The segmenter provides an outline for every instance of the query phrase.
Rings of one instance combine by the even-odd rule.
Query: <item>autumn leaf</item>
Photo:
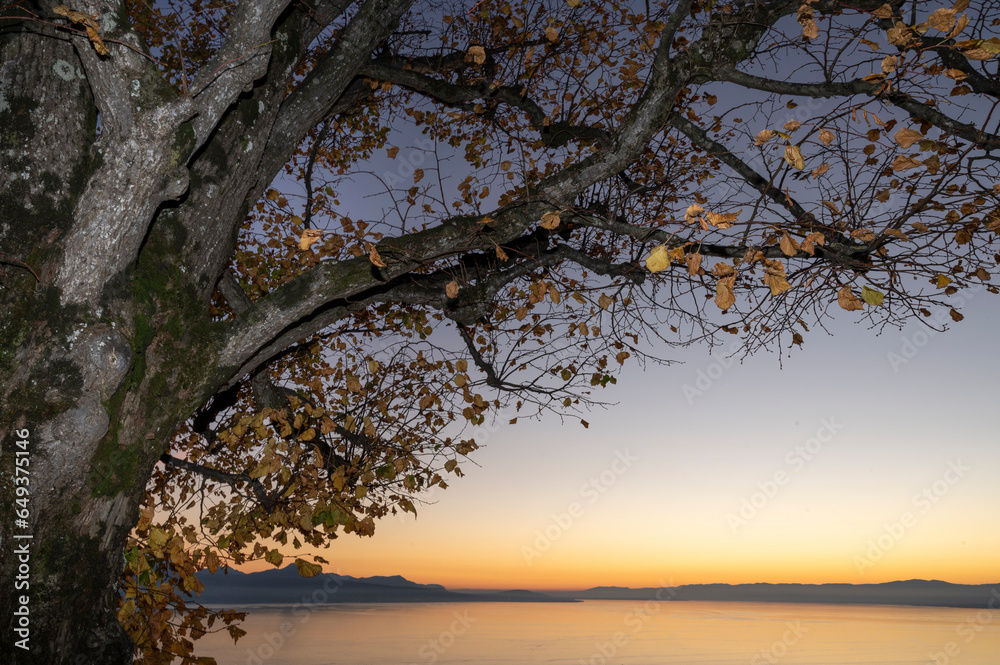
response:
[[[264,558],[266,562],[270,563],[275,566],[280,566],[283,559],[283,555],[276,549],[271,549],[273,550],[268,551]]]
[[[949,32],[954,26],[956,21],[955,17],[956,11],[952,8],[942,8],[934,11],[928,18],[927,23],[930,27],[942,32]]]
[[[423,179],[424,175],[424,171],[421,169],[415,169],[413,179],[414,184],[419,183]]]
[[[65,5],[61,5],[54,6],[52,10],[56,15],[62,16],[70,20],[74,24],[82,25],[84,28],[95,50],[99,55],[106,56],[110,53],[103,41],[99,33],[100,26],[97,22],[98,14],[91,15],[83,12],[72,10]]]
[[[700,205],[696,204],[692,204],[686,209],[684,217],[684,221],[689,224],[697,221],[699,215],[704,212],[704,208]]]
[[[835,133],[827,129],[822,129],[819,134],[819,138],[822,143],[828,146],[832,143],[835,138]]]
[[[764,129],[759,132],[756,136],[754,141],[755,145],[760,146],[767,142],[776,136],[777,134],[774,130],[768,129]]]
[[[893,72],[897,69],[899,60],[897,56],[891,55],[884,58],[881,63],[881,68],[884,73],[888,74]]]
[[[922,165],[921,161],[910,156],[904,155],[898,155],[894,160],[892,164],[893,170],[898,172],[916,168]]]
[[[393,146],[389,148],[386,151],[389,158],[395,159],[398,154],[399,150],[399,146]]]
[[[735,304],[735,295],[734,290],[736,274],[721,277],[717,283],[716,289],[717,293],[714,302],[721,310],[726,311]]]
[[[890,4],[886,3],[881,6],[872,12],[872,15],[877,18],[883,19],[887,19],[892,18],[893,13],[892,8]]]
[[[687,255],[686,261],[688,269],[689,275],[698,275],[703,273],[701,266],[703,258],[700,253],[695,252]]]
[[[862,287],[861,298],[862,300],[869,305],[874,306],[879,306],[883,304],[884,294],[871,288],[866,285]]]
[[[321,566],[307,562],[297,558],[294,562],[301,577],[312,578],[319,574],[322,570]]]
[[[824,174],[829,170],[830,166],[829,162],[823,162],[822,164],[814,169],[810,173],[811,178],[817,178]]]
[[[552,42],[556,42],[559,38],[559,33],[557,29],[553,27],[550,27],[545,30],[545,36],[548,41]]]
[[[848,311],[862,310],[865,307],[863,301],[853,294],[850,286],[844,286],[838,291],[837,298],[840,307]]]
[[[781,250],[786,256],[791,257],[797,254],[799,249],[799,245],[787,232],[783,232],[779,245]]]
[[[770,289],[772,296],[776,296],[792,288],[790,284],[788,283],[784,265],[781,261],[766,261],[766,265],[764,281]]]
[[[381,258],[375,246],[371,245],[369,253],[369,259],[371,263],[377,267],[383,268],[388,267]]]
[[[543,214],[540,224],[541,227],[547,230],[554,230],[560,225],[560,212],[554,211],[549,211]]]
[[[614,301],[608,296],[602,293],[598,300],[598,304],[601,309],[607,310]]]
[[[446,294],[447,298],[452,299],[457,298],[459,293],[460,287],[457,281],[453,280],[446,285]]]
[[[956,310],[952,308],[949,313],[953,321],[958,322],[964,319],[964,315],[963,315]]]
[[[305,229],[300,236],[298,247],[303,251],[307,250],[321,238],[323,234],[322,230],[312,229]]]
[[[905,128],[900,130],[894,135],[894,139],[902,148],[906,149],[910,148],[913,144],[923,140],[924,136],[919,132],[912,129]]]
[[[791,145],[786,147],[784,153],[784,159],[788,164],[796,169],[800,170],[804,169],[805,163],[801,152],[798,146]]]
[[[933,280],[937,288],[942,289],[944,288],[953,282],[953,279],[947,276],[942,274],[938,274]]]
[[[645,261],[647,269],[652,273],[656,273],[667,269],[670,265],[669,249],[664,245],[659,245],[653,249]]]
[[[486,61],[486,55],[484,47],[480,45],[474,45],[468,49],[467,53],[474,63],[480,65],[484,64]]]

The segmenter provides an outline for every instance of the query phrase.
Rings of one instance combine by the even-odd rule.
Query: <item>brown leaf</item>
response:
[[[838,303],[840,307],[848,311],[863,310],[864,304],[862,300],[852,293],[850,286],[843,286],[838,292]]]
[[[786,256],[791,257],[797,254],[799,249],[799,245],[787,232],[783,232],[779,245],[781,250]]]
[[[819,138],[822,143],[827,146],[831,144],[835,138],[835,133],[827,129],[822,129],[819,134]]]
[[[474,45],[468,49],[467,53],[474,63],[480,65],[484,64],[486,61],[486,55],[484,47],[480,45]]]
[[[695,222],[700,214],[704,212],[704,208],[697,204],[692,204],[687,208],[685,212],[684,219],[686,223],[691,223]]]
[[[447,298],[452,299],[457,298],[459,293],[460,287],[457,281],[453,280],[446,285],[446,294]]]
[[[377,267],[383,268],[387,267],[381,258],[374,245],[371,245],[369,253],[369,259],[371,263]]]
[[[550,27],[545,30],[545,36],[548,41],[552,42],[556,42],[559,38],[559,34],[558,30],[554,27]]]
[[[797,130],[801,127],[801,122],[793,119],[788,121],[784,124],[783,129],[789,132],[793,132]]]
[[[717,283],[717,293],[714,301],[719,308],[724,311],[729,309],[735,302],[735,295],[734,290],[736,275],[723,276]]]
[[[399,151],[399,146],[393,146],[387,149],[387,156],[390,158],[395,159]]]
[[[887,19],[892,17],[892,9],[890,4],[886,3],[881,6],[872,12],[873,16],[880,19]]]
[[[893,171],[903,171],[919,167],[923,164],[920,160],[910,156],[904,155],[898,155],[894,160],[892,164]]]
[[[598,304],[601,309],[607,310],[613,302],[613,299],[608,296],[602,293],[598,300]]]
[[[958,322],[964,319],[964,315],[963,315],[956,310],[952,308],[949,313],[953,321]]]
[[[943,8],[935,11],[928,17],[927,23],[930,27],[942,32],[949,32],[955,24],[956,20],[955,18],[956,10],[952,8]]]
[[[884,58],[881,63],[881,68],[884,73],[888,74],[893,72],[897,69],[899,60],[897,56],[891,55]]]
[[[769,129],[764,129],[759,132],[755,138],[754,144],[758,146],[762,145],[777,135],[776,131]]]
[[[560,225],[560,213],[556,211],[549,211],[543,214],[540,225],[543,228],[547,230],[554,230]]]
[[[700,253],[695,252],[687,255],[686,261],[688,269],[690,275],[698,275],[703,273],[701,266],[703,258]]]
[[[907,149],[924,138],[922,134],[916,130],[904,128],[900,130],[894,135],[894,139],[902,148]]]
[[[820,166],[814,169],[810,173],[810,177],[817,178],[824,174],[829,170],[830,166],[828,162],[823,162]]]
[[[54,14],[67,18],[71,23],[83,26],[96,52],[100,55],[104,56],[109,55],[109,51],[103,42],[99,32],[100,26],[97,21],[98,15],[96,14],[92,15],[71,9],[65,5],[60,4],[52,8]]]

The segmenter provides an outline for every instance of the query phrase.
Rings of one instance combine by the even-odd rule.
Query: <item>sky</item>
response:
[[[710,354],[704,345],[664,352],[679,363],[665,367],[627,365],[617,383],[596,396],[615,405],[586,415],[588,430],[575,419],[508,422],[511,413],[475,436],[482,447],[446,491],[437,490],[412,514],[380,520],[373,538],[341,536],[320,554],[331,562],[324,570],[352,576],[402,575],[414,581],[463,588],[581,589],[601,585],[641,587],[702,583],[870,583],[917,578],[990,585],[1000,581],[1000,482],[1000,439],[996,427],[996,377],[1000,375],[1000,354],[993,352],[994,331],[1000,329],[1000,297],[982,291],[963,297],[963,321],[952,324],[946,308],[932,313],[950,329],[939,334],[916,321],[878,333],[854,322],[861,317],[833,306],[832,336],[814,327],[802,348],[774,350],[743,359],[738,346],[724,346]],[[345,209],[363,211],[373,203],[345,191]],[[384,168],[383,181],[405,162],[375,159],[373,171]],[[371,181],[357,180],[357,192],[370,190]],[[260,562],[242,568],[248,571],[268,568]],[[413,170],[397,174],[407,181]]]
[[[919,578],[981,585],[1000,581],[1000,531],[995,528],[1000,512],[1000,450],[996,428],[995,377],[1000,375],[1000,354],[993,353],[994,333],[1000,323],[997,297],[980,290],[961,309],[967,318],[939,334],[916,322],[878,334],[853,323],[853,313],[837,312],[831,335],[815,330],[789,355],[761,354],[742,360],[698,346],[671,354],[682,363],[643,370],[632,365],[603,396],[616,404],[588,415],[589,430],[574,420],[507,423],[507,418],[479,433],[484,446],[463,469],[466,476],[431,494],[416,515],[383,518],[372,538],[341,536],[322,555],[331,562],[324,570],[355,576],[395,575],[454,588],[582,589],[600,585],[639,587],[702,583],[870,583]]]

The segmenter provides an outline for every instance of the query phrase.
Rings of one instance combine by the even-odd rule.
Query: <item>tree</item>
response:
[[[135,643],[146,662],[194,661],[190,642],[220,621],[238,635],[233,613],[213,614],[196,605],[194,571],[261,557],[278,566],[290,547],[318,547],[341,532],[370,535],[378,516],[412,510],[421,490],[440,484],[477,445],[467,430],[507,403],[522,417],[578,413],[627,359],[654,360],[669,346],[741,335],[748,351],[765,344],[802,344],[808,326],[839,310],[879,327],[917,316],[935,326],[959,319],[960,289],[990,282],[1000,213],[995,110],[1000,91],[996,2],[941,4],[860,0],[601,3],[583,0],[449,2],[430,0],[262,0],[250,3],[108,0],[50,7],[26,0],[0,7],[0,339],[3,454],[0,463],[3,653],[17,663],[130,663]],[[360,188],[376,196],[363,220],[341,205]],[[302,554],[295,562],[309,576],[323,559]],[[383,174],[369,172],[379,160],[401,165]]]

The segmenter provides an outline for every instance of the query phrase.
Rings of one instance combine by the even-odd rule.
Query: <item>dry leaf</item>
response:
[[[887,3],[881,6],[872,12],[873,16],[880,19],[888,19],[892,17],[892,7]]]
[[[486,61],[486,55],[484,47],[480,45],[470,46],[467,53],[475,64],[483,65]]]
[[[395,159],[399,151],[399,146],[393,146],[389,148],[386,151],[389,158]]]
[[[300,236],[298,244],[299,248],[304,251],[309,249],[314,244],[319,241],[323,233],[321,230],[313,229],[305,229]]]
[[[424,171],[421,169],[415,169],[414,174],[413,180],[415,184],[419,182],[423,179],[424,175]]]
[[[922,165],[921,161],[910,156],[900,155],[893,160],[892,167],[894,171],[904,171],[909,169],[916,168]]]
[[[779,245],[781,250],[786,256],[791,257],[797,254],[799,249],[799,245],[787,232],[783,232]]]
[[[670,262],[669,251],[666,245],[659,245],[653,249],[645,261],[647,269],[652,273],[656,273],[666,269],[670,266]]]
[[[784,160],[791,166],[800,170],[805,167],[804,159],[798,146],[786,146],[784,153]]]
[[[543,214],[540,225],[543,228],[547,230],[554,230],[560,225],[560,213],[556,211],[549,211]]]
[[[446,294],[447,298],[452,299],[457,298],[459,293],[460,287],[457,281],[453,280],[446,285]]]
[[[83,26],[96,52],[100,55],[104,56],[109,55],[109,51],[105,45],[99,33],[100,26],[97,22],[98,16],[97,14],[92,15],[70,9],[65,5],[57,5],[51,10],[57,15],[65,17],[73,23]]]
[[[884,294],[867,286],[862,287],[861,299],[870,306],[878,306],[882,305],[884,298]]]
[[[910,148],[913,144],[923,140],[924,136],[918,131],[911,129],[901,129],[894,135],[894,139],[902,148],[906,149]]]
[[[607,310],[613,302],[612,298],[602,293],[598,300],[598,304],[601,309]]]
[[[697,204],[693,204],[689,206],[685,212],[684,219],[686,223],[691,223],[695,222],[700,214],[704,212],[704,208]]]
[[[762,145],[777,135],[776,131],[769,129],[764,129],[759,132],[755,138],[754,144],[758,146]]]
[[[963,315],[956,310],[952,308],[949,313],[954,322],[958,322],[964,319],[964,315]]]
[[[387,266],[382,260],[374,245],[371,245],[369,255],[369,259],[371,263],[377,267],[383,268]]]
[[[698,275],[703,273],[701,266],[703,258],[700,253],[695,252],[687,256],[686,261],[688,269],[690,275]]]
[[[556,42],[559,37],[559,33],[557,29],[553,27],[550,27],[545,30],[545,36],[548,41],[552,42]]]
[[[863,301],[853,294],[849,286],[843,286],[838,292],[838,303],[840,307],[848,311],[861,310],[865,307]]]
[[[814,169],[810,173],[811,177],[816,178],[824,174],[829,170],[830,166],[828,162],[823,162],[821,165]]]
[[[801,122],[794,120],[790,120],[785,123],[783,127],[786,131],[791,132],[798,130],[801,126]]]
[[[956,11],[952,8],[943,8],[935,11],[928,17],[927,23],[930,27],[942,32],[949,32],[954,26],[956,21],[955,17]]]
[[[883,72],[887,74],[893,72],[897,69],[899,60],[897,56],[891,55],[884,58],[881,63],[881,68]]]
[[[723,311],[728,310],[735,302],[735,295],[734,290],[736,275],[729,275],[721,278],[717,284],[717,293],[715,299],[716,305]]]
[[[825,145],[830,145],[835,138],[835,134],[831,131],[827,129],[820,130],[819,137],[820,141]]]
[[[825,206],[835,215],[840,215],[840,210],[834,202],[824,200],[820,202]]]

